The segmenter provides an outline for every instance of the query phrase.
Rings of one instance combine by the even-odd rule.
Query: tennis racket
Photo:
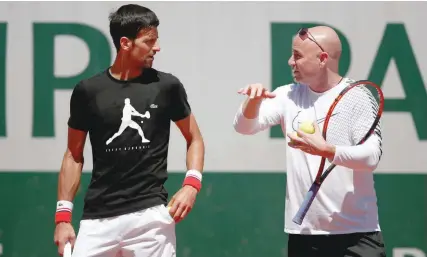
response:
[[[64,257],[71,257],[72,255],[72,250],[71,243],[69,242],[67,242],[64,247],[63,256]]]
[[[359,145],[364,143],[373,133],[377,133],[380,138],[381,136],[379,128],[380,124],[380,119],[383,113],[384,99],[381,88],[373,82],[365,80],[361,80],[352,83],[345,87],[335,99],[328,111],[323,126],[322,136],[330,143],[336,145]],[[322,157],[318,172],[316,178],[305,197],[303,202],[293,219],[294,223],[301,225],[324,180],[337,165],[332,164],[323,172],[326,158]]]

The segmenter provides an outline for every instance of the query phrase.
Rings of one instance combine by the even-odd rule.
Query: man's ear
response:
[[[319,56],[320,62],[320,66],[323,68],[326,64],[329,58],[329,56],[327,52],[322,52]]]
[[[120,43],[121,49],[126,50],[124,51],[128,51],[131,47],[132,45],[132,41],[129,38],[125,37],[121,37],[120,39]]]

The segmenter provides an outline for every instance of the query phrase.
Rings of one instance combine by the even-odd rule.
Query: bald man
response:
[[[380,126],[377,134],[372,135],[362,146],[356,149],[352,137],[353,133],[351,123],[344,133],[350,133],[342,138],[348,146],[335,145],[323,139],[318,125],[322,125],[328,109],[339,92],[354,80],[341,76],[337,71],[342,50],[340,39],[333,29],[323,26],[308,28],[301,28],[293,39],[292,54],[288,62],[292,70],[294,83],[282,86],[271,92],[261,84],[251,84],[237,92],[247,96],[235,115],[234,128],[239,134],[252,135],[275,125],[281,125],[283,132],[287,136],[286,158],[287,180],[285,220],[285,232],[289,234],[288,241],[288,257],[308,257],[323,256],[332,257],[355,256],[385,256],[384,244],[379,224],[376,193],[374,187],[373,172],[379,163],[382,153],[381,146],[382,142]],[[301,225],[292,222],[317,172],[322,156],[327,158],[325,168],[331,163],[338,165],[325,181]],[[298,130],[300,122],[311,121],[315,128],[315,134],[307,134]],[[366,111],[353,120],[368,118],[362,115],[371,115],[371,106],[366,106]],[[347,113],[338,113],[335,115],[347,115]]]

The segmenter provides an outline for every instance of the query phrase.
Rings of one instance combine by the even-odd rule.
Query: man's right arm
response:
[[[72,217],[73,201],[80,184],[80,180],[84,161],[83,152],[87,132],[74,129],[69,127],[68,132],[68,140],[67,149],[64,155],[59,175],[58,188],[58,196],[57,209],[55,219],[56,226],[54,236],[54,240],[58,247],[58,252],[61,256],[63,254],[65,243],[70,242],[74,247],[75,237],[75,233],[71,223]]]
[[[280,96],[277,96],[278,90],[277,88],[273,93],[268,91],[258,84],[254,84],[245,89],[239,91],[240,94],[248,95],[247,99],[240,105],[240,107],[235,116],[234,123],[234,127],[237,132],[241,134],[250,135],[257,133],[275,125],[280,124],[284,113],[283,103]]]
[[[65,153],[63,159],[59,176],[58,187],[58,201],[72,201],[79,187],[82,168],[83,166],[83,151],[86,139],[87,133],[89,131],[90,123],[90,112],[88,95],[82,82],[80,82],[74,89],[70,101],[70,115],[68,123],[68,137],[67,148]]]
[[[61,200],[73,202],[75,196],[80,184],[80,180],[83,166],[84,162],[83,152],[87,134],[87,132],[70,128],[68,128],[68,143],[67,148],[64,155],[61,168],[59,175],[58,188],[58,201],[62,201]]]
[[[65,243],[69,242],[74,246],[75,237],[75,233],[71,223],[72,219],[73,201],[79,187],[83,165],[84,163],[83,152],[88,131],[90,127],[90,116],[89,99],[83,83],[79,83],[74,89],[70,101],[70,117],[68,123],[68,137],[67,148],[64,154],[58,180],[58,191],[57,195],[58,199],[55,217],[55,222],[56,226],[54,234],[54,240],[58,247],[58,253],[62,255]]]

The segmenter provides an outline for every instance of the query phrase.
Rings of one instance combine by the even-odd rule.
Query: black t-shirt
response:
[[[154,69],[144,69],[143,73],[137,78],[127,81],[121,81],[112,77],[108,70],[82,81],[74,88],[70,103],[70,116],[68,124],[71,128],[88,131],[92,147],[93,163],[92,178],[85,199],[83,218],[102,218],[120,215],[166,203],[168,196],[164,184],[167,179],[167,159],[171,121],[177,121],[189,116],[191,112],[185,89],[179,80],[171,74],[161,72]]]

